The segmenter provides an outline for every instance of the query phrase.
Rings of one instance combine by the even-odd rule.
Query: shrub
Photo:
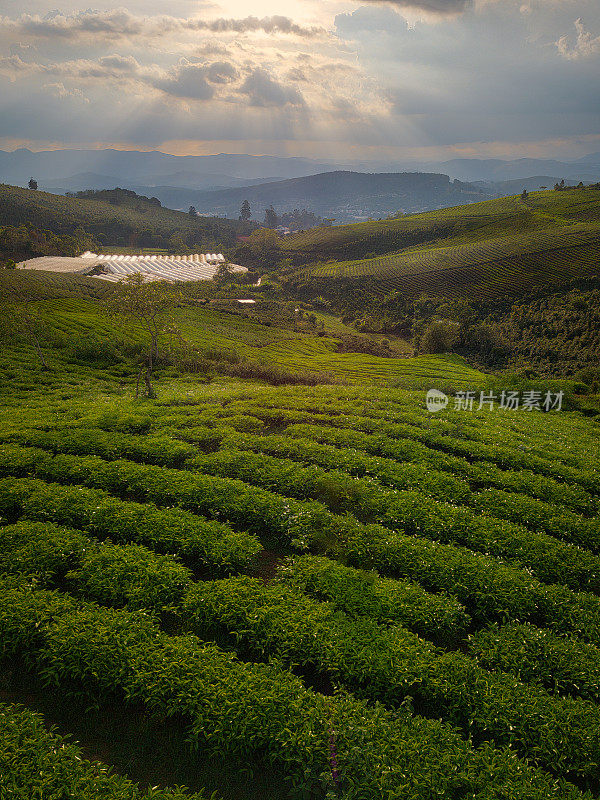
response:
[[[552,632],[529,624],[514,623],[503,626],[494,625],[477,632],[469,637],[469,650],[485,668],[511,672],[524,682],[537,683],[554,692],[564,693],[600,702],[600,648],[593,645],[559,636]]]
[[[0,481],[0,512],[10,517],[24,514],[30,518],[80,528],[97,538],[110,539],[117,543],[138,543],[162,553],[175,553],[191,566],[208,571],[213,575],[223,575],[249,568],[262,548],[258,540],[250,534],[233,530],[225,524],[207,520],[177,508],[162,510],[150,503],[142,504],[120,500],[98,490],[47,483],[40,480],[7,478]]]
[[[208,800],[203,793],[190,793],[177,787],[164,789],[155,788],[144,790],[125,777],[115,774],[108,768],[98,763],[85,760],[79,747],[51,729],[46,728],[41,715],[27,709],[2,703],[0,709],[0,795],[18,800],[29,800],[34,797],[68,797],[80,800],[180,800]]]
[[[497,744],[510,744],[553,771],[597,778],[600,753],[600,710],[592,703],[565,698],[555,698],[536,687],[526,687],[511,675],[488,673],[473,660],[459,653],[445,653],[400,627],[385,628],[366,617],[351,618],[333,610],[329,604],[318,603],[284,587],[263,584],[260,580],[242,577],[192,586],[183,603],[183,616],[189,629],[204,638],[218,637],[262,658],[274,657],[287,663],[314,667],[317,672],[324,672],[360,696],[397,706],[411,696],[422,713],[461,726],[465,732],[485,739],[492,736]]]
[[[344,694],[329,698],[305,689],[300,680],[273,665],[245,664],[211,644],[203,644],[195,637],[167,637],[143,614],[103,609],[87,604],[53,617],[55,595],[5,589],[0,606],[0,643],[10,639],[13,648],[37,661],[44,684],[97,701],[104,697],[123,697],[162,718],[175,715],[188,726],[190,741],[210,757],[211,753],[236,757],[261,756],[284,771],[295,791],[339,792],[348,800],[384,800],[398,792],[398,776],[402,775],[402,791],[415,797],[431,795],[450,796],[468,793],[477,800],[508,800],[511,796],[524,800],[572,800],[583,795],[564,781],[555,781],[516,758],[513,752],[494,749],[486,745],[477,751],[453,731],[438,722],[411,716],[405,708],[392,714],[378,705],[368,705]],[[328,749],[333,730],[336,739],[337,769],[332,773]]]
[[[110,543],[104,543],[92,549],[82,558],[78,567],[67,574],[67,579],[76,591],[104,605],[123,606],[161,611],[178,603],[181,599],[191,580],[191,573],[171,556],[157,555],[143,547],[135,545],[114,545]]]
[[[443,353],[452,351],[458,337],[458,330],[457,326],[446,322],[438,321],[433,321],[424,332],[420,344],[420,350],[424,353]]]
[[[277,577],[282,582],[317,599],[327,601],[337,608],[351,615],[365,615],[381,623],[398,624],[435,641],[451,643],[461,638],[470,622],[470,618],[465,609],[456,599],[448,596],[429,593],[417,584],[405,581],[382,578],[376,574],[348,567],[330,559],[306,555],[289,559],[277,569]]]

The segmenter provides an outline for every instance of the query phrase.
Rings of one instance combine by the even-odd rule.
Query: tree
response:
[[[272,229],[276,228],[279,224],[279,219],[272,205],[267,209],[265,211],[265,215],[264,222],[265,226]]]
[[[28,184],[28,188],[31,190],[37,190],[38,188],[38,184],[36,180],[32,177],[29,180]]]
[[[281,255],[280,240],[275,231],[267,228],[261,228],[252,232],[249,237],[248,241],[253,259],[259,265],[267,268],[271,268],[277,265]]]
[[[526,188],[524,188],[521,194],[521,199],[523,200],[527,200],[528,196],[528,192],[527,192]]]
[[[31,309],[28,300],[19,297],[18,301],[13,303],[4,302],[0,307],[0,339],[5,347],[14,344],[15,339],[25,341],[35,349],[43,370],[48,370],[49,366],[46,360],[42,346],[42,341],[48,340],[48,327],[36,311]]]
[[[458,333],[457,326],[441,321],[432,321],[425,331],[421,343],[421,351],[425,353],[442,353],[451,351],[456,342]]]
[[[169,239],[169,251],[173,253],[182,253],[187,252],[188,248],[185,242],[181,233],[178,232],[171,235]]]
[[[213,275],[213,280],[218,283],[226,283],[230,278],[233,273],[232,265],[226,261],[219,264],[216,272],[214,276]]]
[[[247,199],[243,201],[241,208],[239,219],[246,222],[251,219],[252,215],[250,204]]]
[[[196,209],[192,204],[189,208],[188,213],[191,217],[195,217],[199,215],[198,214]]]
[[[128,329],[127,323],[133,323],[142,327],[147,336],[141,366],[136,385],[136,397],[138,397],[140,381],[143,375],[146,388],[146,396],[153,399],[156,395],[152,382],[153,371],[159,355],[159,344],[161,337],[175,330],[171,313],[180,301],[182,295],[164,282],[146,282],[142,273],[135,273],[127,276],[116,284],[115,289],[104,302],[110,313]]]

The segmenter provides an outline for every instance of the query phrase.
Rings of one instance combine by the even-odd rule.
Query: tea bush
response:
[[[442,544],[404,535],[376,525],[362,525],[350,516],[336,516],[315,501],[302,503],[231,479],[217,478],[124,461],[107,462],[95,457],[81,458],[68,455],[51,456],[42,450],[5,445],[0,448],[0,474],[37,474],[49,480],[82,483],[165,505],[178,504],[190,511],[223,517],[258,533],[266,533],[298,548],[323,550],[341,555],[353,566],[376,570],[387,576],[412,580],[432,591],[446,590],[467,606],[471,615],[478,621],[516,619],[573,631],[593,642],[600,642],[600,599],[582,592],[576,593],[563,586],[541,584],[524,571],[461,547]]]
[[[469,637],[469,650],[483,666],[489,669],[498,669],[512,673],[527,683],[537,683],[554,692],[565,693],[599,702],[600,698],[600,648],[593,645],[559,636],[547,630],[528,624],[512,624],[501,626],[494,625],[477,632]]]
[[[498,750],[485,745],[477,750],[441,723],[411,716],[406,709],[391,713],[376,704],[371,706],[344,694],[329,698],[304,688],[300,680],[274,665],[245,664],[211,644],[203,644],[194,636],[166,637],[145,615],[76,604],[58,616],[52,614],[63,600],[50,593],[4,589],[0,606],[0,653],[5,657],[7,639],[11,650],[27,654],[48,687],[97,701],[116,696],[145,707],[151,715],[180,718],[189,728],[190,741],[208,757],[212,753],[242,759],[254,754],[283,769],[291,786],[298,790],[331,789],[352,800],[431,796],[432,791],[443,797],[467,793],[476,800],[507,800],[516,796],[525,800],[592,798],[561,780],[554,780],[515,757],[509,750]],[[336,764],[332,769],[328,746],[334,735]]]
[[[597,779],[600,775],[597,765],[600,758],[600,709],[590,702],[568,698],[554,698],[541,689],[524,685],[512,675],[489,673],[482,669],[471,659],[459,653],[446,653],[400,627],[384,628],[368,618],[350,619],[328,605],[309,600],[289,589],[275,586],[265,587],[260,580],[241,577],[194,585],[186,595],[183,604],[183,616],[190,630],[205,638],[228,636],[236,645],[262,657],[273,656],[286,662],[312,666],[318,671],[327,673],[358,695],[397,705],[408,696],[412,697],[421,713],[456,724],[478,739],[493,738],[497,744],[512,744],[549,770]]]
[[[161,509],[148,502],[142,504],[120,500],[102,491],[79,486],[73,487],[31,479],[0,478],[0,513],[10,516],[23,514],[30,518],[80,528],[101,539],[110,539],[118,543],[138,543],[162,553],[175,553],[191,566],[208,571],[214,575],[225,575],[249,568],[262,548],[256,537],[242,531],[235,531],[225,524],[207,520],[177,508]]]
[[[0,796],[17,800],[31,800],[35,798],[76,798],[80,800],[210,800],[205,794],[191,793],[178,787],[162,789],[157,788],[143,789],[125,777],[113,773],[107,766],[83,759],[80,747],[45,726],[41,715],[27,709],[2,703],[0,707]]]
[[[317,499],[335,512],[352,512],[359,519],[370,518],[388,527],[438,541],[461,544],[474,550],[513,560],[530,569],[542,581],[562,583],[573,588],[600,592],[600,558],[545,535],[529,531],[522,527],[423,496],[423,492],[390,490],[369,478],[353,478],[339,470],[324,470],[316,466],[302,466],[291,460],[230,449],[187,460],[186,467],[207,474],[238,479],[298,499]]]
[[[399,624],[430,639],[447,643],[453,643],[462,638],[471,620],[463,605],[449,595],[428,593],[417,584],[405,581],[383,578],[378,575],[349,567],[328,558],[307,555],[290,558],[277,569],[278,580],[317,599],[328,601],[335,607],[351,615],[365,615],[383,624]]]

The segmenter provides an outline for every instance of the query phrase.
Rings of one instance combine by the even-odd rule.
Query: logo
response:
[[[443,409],[448,405],[449,399],[446,394],[436,389],[432,389],[427,392],[426,399],[426,404],[428,411],[434,413]]]

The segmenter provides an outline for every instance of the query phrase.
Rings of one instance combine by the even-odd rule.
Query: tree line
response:
[[[307,230],[314,227],[325,224],[330,224],[334,221],[330,219],[327,220],[306,209],[295,209],[291,211],[278,214],[272,204],[265,210],[263,222],[264,227],[275,229],[279,227],[287,228],[291,231]],[[247,222],[251,220],[253,215],[249,201],[245,200],[240,208],[239,220]]]

